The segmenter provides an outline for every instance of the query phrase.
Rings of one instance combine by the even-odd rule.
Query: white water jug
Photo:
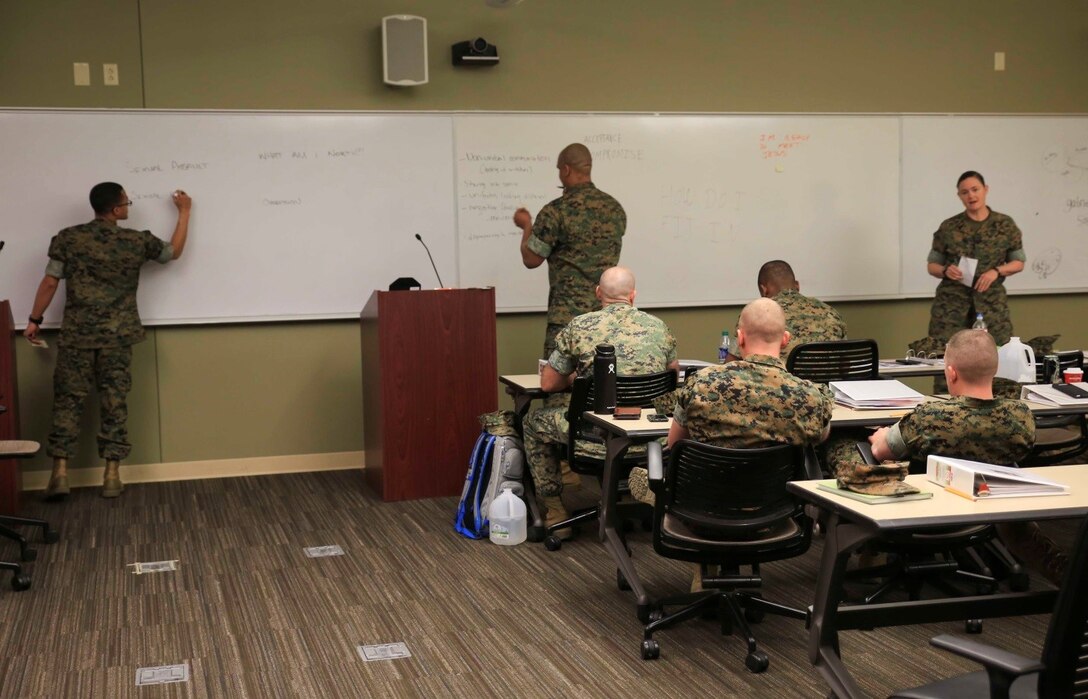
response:
[[[1032,384],[1036,383],[1035,357],[1033,349],[1020,341],[1019,337],[1012,337],[1009,342],[998,349],[999,364],[997,373],[997,377],[1003,378],[1021,383]]]
[[[525,541],[527,534],[527,513],[525,503],[508,488],[504,487],[502,493],[491,502],[489,509],[489,518],[490,538],[491,542],[501,545],[515,545]]]

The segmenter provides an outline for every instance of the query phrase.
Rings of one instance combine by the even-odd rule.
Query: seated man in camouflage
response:
[[[790,340],[782,355],[788,356],[790,351],[797,345],[811,342],[841,340],[847,337],[846,323],[835,309],[820,300],[802,295],[799,290],[800,286],[790,265],[783,260],[774,260],[766,263],[760,268],[757,279],[760,295],[765,298],[772,298],[782,307],[786,320],[786,328],[790,335]]]
[[[927,455],[933,454],[1003,465],[1012,465],[1029,454],[1035,439],[1035,422],[1030,410],[1021,400],[993,398],[992,384],[998,365],[997,349],[993,339],[986,331],[969,329],[956,332],[946,346],[944,375],[952,398],[946,401],[936,400],[923,403],[893,426],[879,429],[869,437],[876,460],[910,460],[912,473],[924,473]],[[1059,580],[1066,563],[1066,555],[1032,523],[999,524],[998,531],[1010,549],[1029,565],[1053,581]],[[829,464],[836,476],[844,469],[853,469],[861,458],[853,444],[843,442],[829,449]]]
[[[636,294],[634,274],[625,267],[611,267],[603,273],[596,291],[603,309],[575,317],[556,337],[556,346],[542,372],[541,387],[549,393],[564,391],[572,384],[575,377],[591,375],[596,345],[602,343],[612,344],[616,352],[618,375],[629,376],[656,373],[669,369],[678,370],[674,337],[662,321],[633,307]],[[526,456],[536,487],[546,506],[546,524],[550,526],[569,517],[562,501],[563,482],[560,473],[560,446],[566,443],[568,433],[567,404],[550,404],[529,414],[523,424]],[[556,533],[564,538],[571,534],[568,529]],[[596,455],[603,459],[604,449],[600,447]]]
[[[789,341],[785,316],[779,304],[770,299],[762,298],[749,303],[741,312],[737,332],[737,347],[743,359],[701,369],[677,391],[678,397],[668,441],[669,446],[686,438],[713,445],[737,448],[756,448],[775,444],[812,445],[822,441],[828,436],[833,400],[830,390],[825,386],[802,379],[787,372],[779,354]],[[644,502],[653,504],[653,493],[648,490],[646,469],[634,468],[629,479],[632,495]]]

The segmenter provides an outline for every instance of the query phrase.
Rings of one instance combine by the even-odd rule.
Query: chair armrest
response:
[[[662,445],[656,441],[650,441],[647,445],[647,458],[648,478],[650,482],[658,481],[662,481],[664,477],[664,472],[662,450]]]
[[[1045,665],[1040,661],[1028,658],[969,639],[944,634],[931,639],[930,644],[979,663],[985,667],[989,673],[997,672],[1011,678],[1017,677],[1044,669]]]

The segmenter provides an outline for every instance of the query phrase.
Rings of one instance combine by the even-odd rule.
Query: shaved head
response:
[[[990,383],[998,370],[998,354],[995,342],[987,331],[979,329],[965,329],[954,334],[947,344],[945,352],[945,360],[947,365],[955,369],[967,383]]]
[[[618,300],[627,300],[636,289],[636,281],[633,273],[628,267],[616,266],[607,269],[602,273],[599,283],[601,300],[605,303]]]
[[[797,280],[791,266],[783,260],[773,260],[765,263],[758,272],[757,281],[761,294],[767,296],[773,296],[783,289],[797,289]]]
[[[590,173],[592,165],[592,156],[590,151],[585,145],[578,143],[572,143],[563,149],[558,156],[557,167],[561,168],[565,165],[570,166],[572,170],[585,175]]]
[[[768,298],[760,298],[746,305],[741,313],[738,325],[750,338],[762,343],[776,343],[781,342],[785,331],[785,315],[778,303]]]

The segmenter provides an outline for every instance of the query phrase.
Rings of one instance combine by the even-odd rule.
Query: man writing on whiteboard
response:
[[[42,319],[62,279],[66,280],[66,299],[54,377],[53,426],[48,438],[48,453],[55,460],[45,499],[60,500],[69,494],[67,467],[77,441],[84,402],[92,386],[98,390],[101,426],[97,438],[99,455],[106,461],[102,493],[103,497],[118,497],[124,488],[119,476],[119,463],[132,450],[127,437],[127,394],[131,386],[132,345],[145,339],[137,308],[137,290],[141,266],[151,259],[163,264],[180,257],[186,242],[192,200],[184,191],[175,191],[171,197],[179,215],[169,244],[146,231],[121,228],[117,223],[128,218],[131,201],[121,185],[107,181],[92,188],[89,198],[96,217],[91,222],[67,228],[54,235],[48,251],[49,261],[35,297],[24,335],[36,345]]]
[[[520,248],[523,265],[528,269],[538,268],[546,259],[548,263],[549,287],[547,329],[542,358],[547,360],[555,350],[555,335],[575,317],[601,308],[594,294],[597,283],[605,269],[618,265],[627,216],[616,199],[596,188],[591,179],[592,155],[586,146],[576,143],[565,147],[558,156],[557,165],[563,195],[544,206],[534,219],[527,209],[519,208],[513,218],[515,225],[523,231]]]

